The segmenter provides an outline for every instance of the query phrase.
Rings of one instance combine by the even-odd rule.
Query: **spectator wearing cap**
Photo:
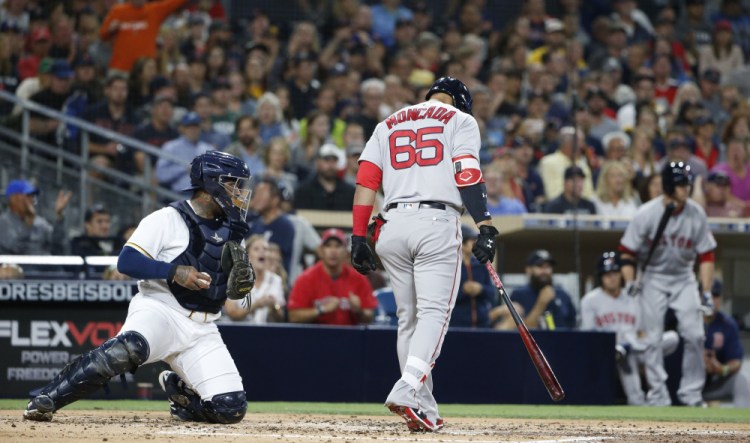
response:
[[[662,158],[659,164],[660,171],[668,161],[681,161],[690,166],[692,174],[694,178],[699,177],[704,181],[708,174],[708,170],[704,161],[693,154],[693,150],[690,142],[686,136],[678,131],[674,131],[670,134],[667,134],[667,152],[664,158]]]
[[[607,110],[609,98],[603,90],[597,87],[593,87],[587,91],[585,99],[587,107],[589,119],[589,125],[588,136],[601,143],[603,136],[611,132],[618,131],[620,128],[616,121],[608,116],[605,111]]]
[[[705,162],[708,169],[713,168],[718,162],[720,153],[719,148],[716,142],[716,126],[713,120],[707,115],[701,114],[693,120],[694,146],[694,154],[699,158]]]
[[[49,55],[51,44],[51,38],[50,33],[47,27],[40,27],[33,30],[30,35],[29,39],[31,46],[31,52],[18,62],[18,72],[21,80],[28,78],[38,76],[40,61]]]
[[[317,54],[305,51],[297,53],[293,58],[292,63],[291,78],[287,81],[286,85],[289,91],[289,101],[293,110],[293,114],[295,118],[300,119],[304,118],[314,107],[314,100],[320,85],[316,78],[317,64]]]
[[[99,127],[119,133],[126,136],[131,136],[135,130],[137,123],[134,113],[128,103],[128,88],[127,79],[120,74],[112,74],[107,78],[104,91],[105,99],[89,108],[83,115],[84,119]],[[134,173],[135,169],[132,150],[115,141],[91,132],[90,137],[89,151],[93,162],[105,167],[115,167],[124,173]]]
[[[263,235],[255,234],[247,238],[245,242],[248,258],[253,267],[255,274],[255,284],[252,289],[249,300],[244,298],[240,300],[225,300],[224,311],[229,319],[236,323],[239,322],[249,324],[265,324],[271,322],[282,322],[284,318],[283,308],[286,304],[282,277],[271,270],[267,258],[269,246],[268,240]]]
[[[596,195],[593,201],[596,208],[596,213],[605,217],[623,217],[632,218],[640,204],[639,199],[631,184],[630,173],[624,161],[614,160],[610,160],[604,162],[599,175],[596,193]]]
[[[295,226],[288,216],[282,209],[283,192],[277,181],[269,177],[262,177],[257,183],[254,188],[250,205],[252,212],[248,219],[250,227],[250,234],[261,234],[270,242],[278,245],[281,252],[283,267],[288,271],[290,270],[295,236]]]
[[[556,18],[550,17],[545,20],[544,25],[544,45],[532,50],[526,58],[527,65],[536,64],[542,64],[546,55],[559,51],[565,52],[566,47],[565,26],[563,22]]]
[[[157,53],[156,41],[161,25],[169,15],[185,4],[186,0],[162,0],[151,2],[143,0],[132,0],[128,2],[114,5],[109,11],[103,22],[99,32],[101,40],[112,42],[112,56],[108,67],[124,72],[129,72],[135,61],[141,57],[155,57]]]
[[[731,182],[729,177],[726,173],[718,171],[713,171],[709,173],[703,190],[705,202],[701,202],[697,197],[696,201],[703,203],[707,216],[712,217],[720,217],[737,218],[750,216],[750,205],[732,196],[731,191]]]
[[[104,99],[103,82],[98,78],[95,61],[91,55],[87,53],[80,53],[75,58],[72,65],[74,72],[74,78],[72,88],[73,94],[81,96],[83,100],[81,107],[74,115],[78,116],[82,115],[86,108]],[[66,108],[70,108],[70,103],[67,103]]]
[[[463,223],[461,227],[462,237],[462,262],[460,282],[455,305],[450,321],[450,327],[487,328],[491,327],[490,311],[497,305],[497,291],[486,268],[472,255],[472,249],[477,240],[479,231]]]
[[[527,137],[517,136],[511,141],[511,152],[516,164],[516,175],[521,181],[522,192],[527,211],[530,212],[541,212],[542,206],[546,200],[544,188],[544,183],[541,176],[534,165],[536,160],[534,147],[531,141]]]
[[[186,159],[191,159],[210,150],[214,150],[213,146],[200,140],[201,130],[201,117],[194,112],[190,112],[183,117],[180,122],[180,137],[163,145],[162,150],[179,158]],[[189,187],[190,183],[189,171],[186,164],[179,164],[162,157],[157,160],[155,173],[156,178],[160,185],[170,189],[175,192],[182,192]]]
[[[212,121],[213,103],[212,97],[207,93],[199,93],[194,96],[192,104],[192,112],[200,118],[200,140],[210,145],[216,150],[224,150],[231,142],[231,138],[226,134],[219,132],[214,129]]]
[[[224,151],[239,158],[243,159],[247,165],[252,177],[259,177],[264,174],[266,168],[262,157],[259,134],[259,124],[258,119],[252,116],[244,115],[236,119],[234,132],[237,141],[229,145]]]
[[[102,256],[113,255],[117,238],[111,234],[111,215],[108,209],[102,204],[95,204],[85,210],[84,219],[84,231],[82,235],[75,237],[71,240],[71,254],[83,256]]]
[[[386,47],[392,47],[395,43],[395,31],[397,22],[405,20],[413,21],[413,14],[411,10],[401,4],[402,0],[384,0],[376,4],[371,7],[372,17],[372,27],[373,33],[378,35],[382,40]]]
[[[700,73],[698,85],[701,97],[700,102],[707,111],[708,114],[717,122],[722,122],[728,119],[728,113],[732,111],[723,109],[720,96],[721,73],[717,69],[710,68]]]
[[[212,82],[211,91],[211,101],[212,105],[211,118],[212,129],[216,132],[225,135],[230,138],[234,135],[235,127],[235,122],[240,115],[237,111],[230,109],[230,101],[231,87],[228,81],[225,77],[219,77]]]
[[[581,196],[588,198],[593,198],[594,191],[591,171],[583,155],[583,150],[585,146],[584,134],[580,129],[576,131],[573,127],[568,126],[561,128],[558,138],[558,148],[555,152],[545,155],[540,161],[538,169],[543,180],[546,198],[550,200],[559,196],[563,190],[564,174],[567,168],[574,165],[579,167],[584,173],[585,179]]]
[[[291,290],[288,303],[289,321],[295,323],[313,323],[329,325],[351,325],[370,324],[373,319],[377,301],[373,295],[373,289],[366,277],[356,272],[347,262],[347,241],[345,233],[339,229],[332,228],[325,231],[321,237],[321,242],[318,250],[320,261],[303,272],[297,279]]]
[[[745,62],[743,52],[739,45],[735,43],[732,30],[732,23],[728,20],[723,19],[715,22],[711,44],[702,46],[698,48],[698,68],[700,73],[709,68],[718,70],[723,77],[728,77],[735,71],[743,66]]]
[[[577,214],[592,215],[597,213],[596,208],[593,202],[582,196],[585,180],[587,176],[583,169],[577,166],[570,166],[564,170],[564,180],[562,193],[555,198],[547,202],[542,212],[556,214]]]
[[[31,96],[40,91],[49,87],[52,78],[51,71],[54,59],[47,57],[40,61],[40,63],[37,76],[27,78],[21,81],[17,88],[15,90],[15,95],[19,98],[28,100]],[[23,108],[20,104],[14,106],[12,113],[12,115],[20,115]]]
[[[528,257],[525,272],[528,278],[528,284],[515,290],[510,295],[511,300],[521,306],[523,320],[530,329],[571,329],[575,327],[576,319],[576,311],[569,294],[563,289],[553,284],[553,269],[556,263],[550,253],[546,250],[540,249],[532,252]]]
[[[748,138],[742,138],[734,137],[729,139],[726,145],[726,161],[718,164],[714,167],[713,171],[722,172],[729,176],[732,196],[746,203],[750,203],[750,154],[748,151]]]
[[[69,192],[61,190],[58,194],[54,207],[56,217],[53,225],[37,213],[37,197],[40,190],[28,181],[23,179],[10,181],[5,190],[8,207],[6,211],[0,214],[0,230],[3,234],[0,238],[0,255],[56,255],[64,253],[66,240],[64,221],[64,211],[73,195]]]
[[[507,215],[519,215],[527,212],[525,207],[521,201],[515,195],[510,184],[510,178],[499,165],[492,164],[485,168],[483,175],[486,186],[487,209],[492,216]],[[499,148],[503,150],[508,148]]]
[[[161,149],[168,142],[177,138],[181,135],[172,125],[175,103],[173,97],[169,95],[157,95],[154,99],[150,107],[151,114],[149,119],[136,128],[132,137]],[[142,173],[145,167],[146,155],[141,151],[135,151],[134,156],[137,171]],[[150,157],[154,167],[157,160],[155,157]]]
[[[356,178],[359,167],[359,158],[364,149],[364,144],[351,144],[345,149],[346,161],[346,169],[343,178],[345,182],[353,186],[356,186]]]
[[[41,90],[30,97],[30,100],[39,104],[50,108],[57,111],[61,111],[71,92],[71,86],[74,73],[67,61],[59,59],[57,59],[52,62],[50,69],[51,80],[47,88]],[[54,146],[58,144],[58,140],[56,136],[57,131],[60,124],[59,120],[49,118],[40,114],[31,113],[30,130],[31,134],[42,141]]]
[[[685,43],[688,50],[694,55],[696,54],[696,49],[703,45],[710,45],[712,36],[713,29],[705,13],[705,6],[706,0],[685,0],[685,13],[681,15],[676,27],[676,35],[679,40]]]
[[[339,211],[351,211],[355,188],[340,178],[338,164],[342,161],[343,153],[335,144],[325,144],[319,150],[315,161],[316,173],[307,181],[301,184],[295,191],[295,208],[300,209],[309,209]]]
[[[708,402],[723,401],[731,400],[734,407],[745,408],[750,408],[750,383],[747,376],[741,371],[744,351],[742,345],[738,326],[731,316],[721,311],[722,295],[722,283],[715,279],[711,289],[713,304],[713,313],[704,317],[704,325],[705,331],[704,358],[707,378],[702,393],[703,399]]]

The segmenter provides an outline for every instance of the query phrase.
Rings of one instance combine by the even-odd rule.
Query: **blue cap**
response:
[[[183,116],[180,122],[180,126],[200,125],[200,124],[202,120],[200,116],[195,112],[189,112]]]
[[[34,186],[28,181],[20,179],[10,181],[6,189],[6,198],[16,194],[30,195],[31,194],[39,194],[39,189]]]
[[[74,72],[71,67],[67,60],[61,59],[55,59],[52,64],[50,68],[50,74],[56,77],[60,78],[69,79],[74,76]]]

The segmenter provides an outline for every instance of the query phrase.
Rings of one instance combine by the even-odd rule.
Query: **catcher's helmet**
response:
[[[246,163],[238,157],[219,151],[210,151],[197,156],[191,161],[190,178],[191,186],[184,190],[188,191],[202,189],[209,193],[230,220],[239,221],[245,221],[250,201],[250,175]]]
[[[618,254],[613,251],[609,251],[603,253],[600,257],[597,262],[597,274],[600,278],[604,273],[620,271],[621,267]]]
[[[662,187],[665,194],[670,195],[674,195],[675,187],[682,185],[688,186],[692,184],[692,175],[690,166],[683,162],[675,162],[673,161],[668,163],[663,167],[661,175],[662,177]]]
[[[434,93],[441,92],[447,94],[452,97],[454,106],[458,109],[469,114],[472,114],[472,98],[467,87],[458,79],[451,77],[442,77],[435,81],[426,95],[425,99],[429,100]]]

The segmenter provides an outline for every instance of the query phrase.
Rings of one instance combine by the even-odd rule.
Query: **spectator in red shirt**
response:
[[[372,321],[377,302],[373,295],[373,290],[367,278],[356,272],[347,262],[347,250],[345,233],[339,229],[331,228],[323,233],[319,250],[320,261],[300,275],[292,288],[288,304],[289,321],[297,323],[314,323],[330,325],[350,325],[367,324]]]

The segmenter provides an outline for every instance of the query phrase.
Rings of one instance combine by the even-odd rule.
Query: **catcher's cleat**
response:
[[[391,405],[387,405],[390,411],[404,419],[410,431],[415,432],[434,432],[440,430],[445,425],[441,418],[438,423],[432,423],[423,411],[419,409],[405,406]]]
[[[173,418],[183,421],[191,421],[196,420],[194,416],[186,407],[190,405],[190,396],[197,396],[197,394],[189,388],[179,376],[174,371],[165,370],[160,373],[158,379],[160,385],[167,395],[170,406],[170,413]]]
[[[23,414],[24,419],[35,421],[51,421],[52,419],[55,408],[53,400],[48,395],[39,395],[30,400]]]

